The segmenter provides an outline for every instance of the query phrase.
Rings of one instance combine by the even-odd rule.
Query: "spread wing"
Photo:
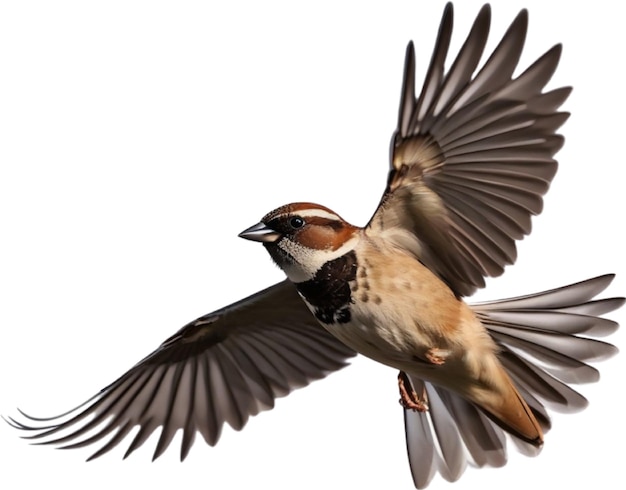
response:
[[[343,367],[355,353],[324,330],[306,307],[290,282],[284,281],[230,306],[201,317],[185,326],[153,352],[117,380],[82,405],[61,416],[43,419],[24,415],[29,421],[23,423],[11,418],[9,422],[16,428],[34,433],[25,438],[44,444],[61,444],[63,448],[81,447],[99,442],[110,436],[90,459],[100,456],[113,448],[137,425],[141,428],[128,447],[125,457],[143,444],[156,428],[163,427],[154,454],[155,459],[165,451],[178,429],[182,429],[181,460],[185,458],[193,443],[196,432],[200,432],[208,444],[216,445],[225,421],[238,431],[244,426],[250,416],[273,407],[275,399]]]
[[[452,5],[448,4],[443,15],[436,44],[419,99],[415,97],[415,54],[412,42],[407,49],[398,125],[391,142],[391,166],[387,187],[377,210],[367,226],[370,231],[381,235],[413,254],[447,283],[458,295],[465,296],[484,286],[484,277],[502,274],[504,266],[516,260],[515,242],[531,231],[531,216],[542,212],[542,199],[558,167],[553,155],[562,147],[563,137],[555,133],[570,115],[557,111],[572,89],[563,88],[543,93],[544,87],[556,69],[561,51],[560,45],[554,46],[521,74],[513,78],[524,44],[527,27],[527,11],[520,12],[486,62],[477,68],[487,40],[490,23],[489,5],[482,8],[464,44],[447,72],[444,67],[452,31]]]

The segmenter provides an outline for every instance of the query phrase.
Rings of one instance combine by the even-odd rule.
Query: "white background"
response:
[[[415,39],[420,70],[428,63],[444,2],[229,2],[227,7],[208,6],[205,2],[23,2],[0,3],[0,414],[16,415],[16,405],[35,415],[54,415],[76,405],[116,378],[186,322],[282,279],[262,247],[235,236],[270,210],[287,202],[308,200],[325,204],[355,224],[365,224],[377,204],[386,180],[389,135],[395,127],[405,44]],[[215,449],[198,442],[185,463],[178,463],[178,449],[173,447],[156,463],[149,463],[155,439],[122,463],[122,449],[86,465],[87,450],[68,452],[30,446],[9,427],[0,422],[0,488],[411,488],[394,371],[360,358],[353,366],[278,401],[276,409],[253,418],[240,434],[228,429]],[[624,158],[623,15],[616,2],[494,1],[492,48],[520,7],[530,9],[530,27],[524,67],[555,43],[564,42],[563,61],[550,87],[573,84],[576,88],[565,107],[574,114],[562,130],[568,141],[559,155],[560,169],[532,235],[519,245],[519,262],[480,294],[479,299],[497,298],[546,289],[607,272],[619,273],[608,295],[626,295]],[[582,387],[592,404],[580,415],[556,415],[541,457],[530,460],[513,453],[508,467],[497,470],[468,470],[455,488],[501,489],[510,485],[538,488],[623,488],[623,380],[626,364],[623,354],[601,365],[602,383]],[[466,0],[456,7],[454,46],[458,47],[481,3]],[[610,341],[624,345],[624,334],[619,331]],[[431,488],[450,488],[438,477]],[[612,317],[624,321],[623,310]]]

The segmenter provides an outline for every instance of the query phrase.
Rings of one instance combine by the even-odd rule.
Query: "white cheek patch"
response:
[[[315,275],[315,269],[311,274],[310,270],[313,265],[311,255],[312,250],[288,239],[282,239],[277,246],[283,250],[298,262],[287,262],[282,265],[283,270],[287,276],[292,282],[297,283],[309,280]]]
[[[328,249],[322,250],[317,250],[306,247],[288,239],[283,239],[277,245],[297,261],[296,262],[283,265],[283,270],[289,279],[295,283],[299,283],[313,279],[318,270],[326,263],[340,257],[355,248],[359,240],[359,236],[355,235],[340,247],[335,250]]]

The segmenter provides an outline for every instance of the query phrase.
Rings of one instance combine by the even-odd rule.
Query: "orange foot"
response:
[[[425,412],[429,410],[427,402],[427,395],[424,390],[421,397],[413,390],[411,383],[406,374],[401,370],[398,375],[398,383],[400,395],[399,403],[406,409],[409,409],[414,411]]]

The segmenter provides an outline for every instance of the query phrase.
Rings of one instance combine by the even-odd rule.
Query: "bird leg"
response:
[[[398,375],[398,383],[400,395],[399,403],[406,409],[409,409],[414,411],[425,412],[429,410],[427,399],[427,394],[424,388],[421,397],[415,391],[408,376],[401,370]]]

